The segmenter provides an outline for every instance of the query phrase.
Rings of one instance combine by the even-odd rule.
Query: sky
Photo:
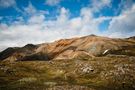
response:
[[[93,34],[100,36],[110,37],[115,38],[124,38],[128,37],[135,36],[135,0],[0,0],[0,51],[3,50],[8,47],[21,46],[22,46],[29,43],[37,44],[39,43],[52,42],[59,39],[76,37],[88,35]]]

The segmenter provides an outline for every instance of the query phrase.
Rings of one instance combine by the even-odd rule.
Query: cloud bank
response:
[[[134,25],[135,17],[135,4],[133,4],[132,7],[126,10],[123,10],[121,14],[119,16],[113,17],[112,21],[110,23],[108,31],[110,33],[111,31],[112,35],[110,36],[117,37],[124,37],[135,36],[135,23]]]

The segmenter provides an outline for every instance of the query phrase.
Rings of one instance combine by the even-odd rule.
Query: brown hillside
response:
[[[8,60],[12,61],[21,60],[44,60],[61,59],[71,59],[76,58],[83,55],[85,56],[86,55],[92,58],[92,57],[96,57],[108,55],[113,54],[118,55],[122,55],[135,56],[135,51],[134,53],[135,47],[135,40],[130,38],[126,39],[116,39],[104,37],[97,36],[93,35],[89,35],[89,36],[75,38],[67,39],[63,39],[56,41],[52,43],[46,43],[38,45],[35,45],[29,44],[21,48],[9,48],[4,51],[0,53],[0,60]]]

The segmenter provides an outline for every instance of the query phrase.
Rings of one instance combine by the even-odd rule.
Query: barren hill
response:
[[[0,60],[10,60],[14,61],[19,60],[44,60],[61,59],[70,59],[77,58],[83,55],[85,56],[94,57],[104,56],[109,54],[122,55],[135,56],[135,40],[133,37],[125,39],[118,39],[103,37],[93,35],[89,35],[89,36],[75,38],[67,39],[63,39],[56,41],[52,43],[47,43],[36,45],[29,44],[21,48],[9,48],[0,53]]]

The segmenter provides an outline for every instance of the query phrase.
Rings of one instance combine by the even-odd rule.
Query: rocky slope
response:
[[[21,48],[9,48],[0,53],[0,60],[20,61],[31,60],[44,60],[61,59],[71,59],[76,58],[82,55],[92,57],[102,56],[110,54],[122,55],[135,56],[135,40],[133,37],[125,39],[114,39],[105,37],[101,37],[93,35],[88,36],[68,39],[63,39],[56,41],[52,43],[47,43],[36,45],[29,44]]]

